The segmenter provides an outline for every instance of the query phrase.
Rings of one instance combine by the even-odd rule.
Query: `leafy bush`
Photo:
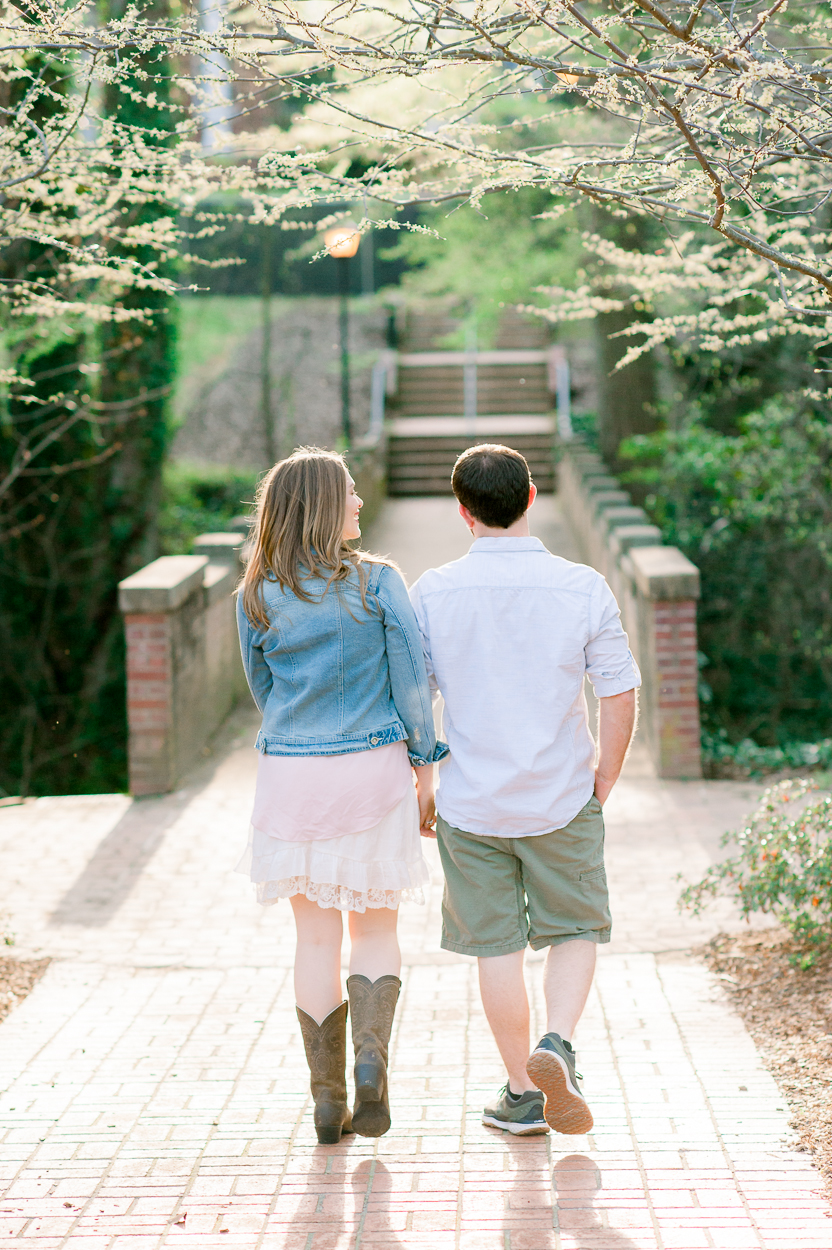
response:
[[[818,787],[807,780],[786,780],[767,789],[747,826],[739,832],[726,834],[722,840],[723,847],[733,842],[739,847],[737,856],[711,866],[700,881],[684,889],[678,902],[698,915],[709,899],[723,893],[736,901],[744,918],[755,912],[773,914],[805,949],[799,959],[801,967],[811,967],[813,951],[832,942],[832,795],[826,794],[817,802],[807,803],[807,796]]]
[[[556,200],[545,190],[526,187],[504,195],[492,195],[483,206],[461,205],[450,214],[446,208],[422,207],[419,221],[435,233],[401,232],[395,248],[379,254],[405,263],[409,270],[401,279],[405,294],[430,298],[450,296],[474,313],[480,332],[480,346],[491,343],[503,309],[519,302],[540,305],[543,301],[537,290],[542,284],[571,283],[582,258],[583,243],[571,217],[559,217]]]
[[[699,644],[704,654],[702,716],[705,730],[735,744],[749,738],[766,748],[827,738],[832,720],[832,425],[810,406],[796,407],[779,398],[740,418],[737,435],[719,433],[695,420],[681,429],[629,440],[621,450],[636,467],[627,477],[645,488],[645,506],[669,543],[679,546],[701,569],[702,593],[699,609]]]
[[[709,776],[742,776],[755,777],[786,770],[832,768],[832,737],[815,742],[792,741],[776,747],[761,747],[751,739],[745,739],[737,744],[730,743],[725,729],[713,734],[704,729],[702,736],[702,754],[705,773]]]
[[[233,518],[247,514],[251,510],[258,477],[253,472],[220,466],[197,466],[170,461],[164,468],[161,504],[158,521],[161,554],[186,554],[192,551],[194,539],[201,533],[224,530]]]
[[[598,423],[597,414],[593,412],[578,413],[574,412],[571,415],[571,423],[573,434],[581,439],[589,449],[595,452],[599,452]]]

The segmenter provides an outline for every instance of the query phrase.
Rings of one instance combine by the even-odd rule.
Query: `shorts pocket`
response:
[[[590,884],[597,883],[605,883],[606,879],[606,874],[605,867],[603,864],[595,868],[584,871],[579,874],[579,881]]]

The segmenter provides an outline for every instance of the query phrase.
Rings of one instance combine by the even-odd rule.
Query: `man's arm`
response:
[[[599,698],[598,737],[598,754],[595,775],[595,795],[603,806],[620,774],[635,730],[637,707],[637,694],[635,688],[623,693]]]

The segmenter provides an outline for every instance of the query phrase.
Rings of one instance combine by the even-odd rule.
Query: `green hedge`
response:
[[[702,663],[701,704],[705,731],[724,747],[748,740],[760,747],[773,748],[828,739],[832,722],[832,428],[824,415],[809,404],[776,399],[739,419],[737,434],[723,434],[694,421],[681,430],[629,440],[622,449],[635,468],[626,477],[645,488],[645,506],[669,543],[679,546],[699,567],[703,581],[698,620]]]
[[[200,533],[225,530],[232,519],[247,514],[252,508],[258,475],[248,471],[221,466],[199,466],[168,461],[163,472],[162,495],[158,521],[160,550],[162,554],[186,554],[192,551],[194,540]]]

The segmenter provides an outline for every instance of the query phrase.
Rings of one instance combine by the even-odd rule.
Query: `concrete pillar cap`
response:
[[[161,557],[119,582],[119,605],[122,613],[154,613],[175,611],[197,589],[203,586],[204,571],[209,559],[204,555],[176,555]]]

